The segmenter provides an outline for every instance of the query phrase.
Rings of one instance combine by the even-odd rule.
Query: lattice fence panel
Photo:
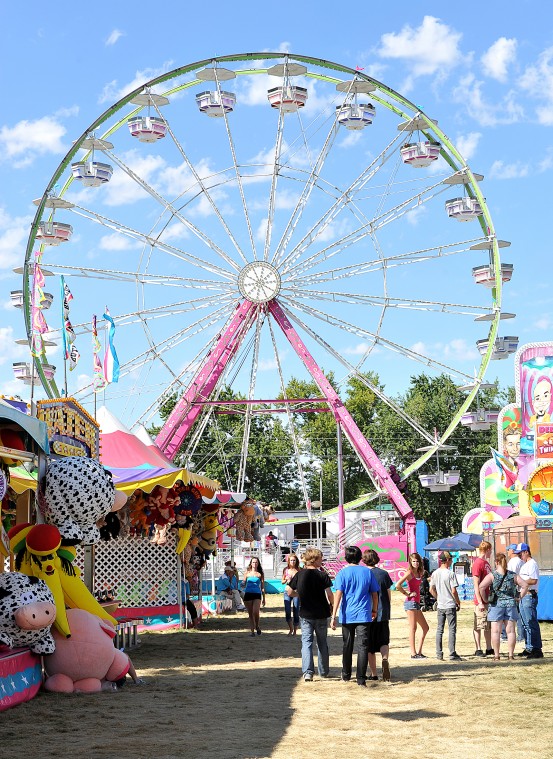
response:
[[[175,551],[175,537],[170,533],[166,544],[161,546],[153,543],[147,538],[133,537],[126,537],[108,541],[101,541],[95,547],[94,591],[111,590],[122,606],[135,607],[177,604],[177,580],[178,560]],[[78,564],[82,566],[82,555],[78,556]]]

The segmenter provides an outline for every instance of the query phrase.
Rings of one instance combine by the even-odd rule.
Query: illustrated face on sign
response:
[[[549,380],[544,378],[537,382],[533,392],[533,406],[534,412],[538,420],[546,414],[549,410],[551,399],[551,384]]]
[[[520,431],[514,431],[504,435],[504,453],[511,458],[515,459],[519,457],[521,452],[521,435]]]

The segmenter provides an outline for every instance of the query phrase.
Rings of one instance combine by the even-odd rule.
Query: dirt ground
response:
[[[472,607],[466,602],[460,616],[457,650],[464,658],[459,664],[434,659],[435,613],[426,614],[431,628],[424,649],[429,659],[411,661],[407,644],[407,628],[400,599],[394,593],[391,650],[392,683],[369,683],[366,689],[340,681],[341,633],[330,631],[331,678],[304,684],[301,678],[300,638],[286,635],[281,596],[269,596],[267,609],[262,612],[263,635],[251,639],[245,613],[207,619],[198,631],[141,634],[141,645],[131,653],[134,664],[145,682],[142,686],[127,685],[118,693],[66,696],[41,693],[32,701],[0,714],[0,757],[48,757],[166,759],[195,756],[204,759],[297,759],[359,757],[375,754],[391,759],[450,757],[525,757],[553,758],[553,623],[542,624],[545,659],[538,661],[495,662],[475,658],[471,631]]]

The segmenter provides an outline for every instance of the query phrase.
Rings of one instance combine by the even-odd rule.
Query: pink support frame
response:
[[[173,459],[203,408],[202,401],[208,401],[228,361],[234,356],[251,324],[249,317],[258,306],[244,299],[237,309],[229,324],[164,425],[156,439],[157,444],[167,457]],[[415,550],[415,518],[410,507],[374,451],[317,364],[276,299],[269,302],[266,306],[316,383],[327,402],[337,422],[341,427],[366,469],[385,492],[403,521],[409,552]],[[339,523],[340,531],[345,528],[344,504],[340,504]]]

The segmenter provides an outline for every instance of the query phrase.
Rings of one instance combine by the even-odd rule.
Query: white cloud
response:
[[[4,208],[0,207],[0,269],[11,269],[22,263],[24,257],[26,241],[29,233],[32,220],[32,216],[16,217],[12,217],[6,212]]]
[[[118,29],[114,29],[110,34],[106,40],[105,43],[106,46],[111,46],[115,44],[125,33]]]
[[[552,323],[551,319],[547,317],[543,317],[534,323],[534,327],[541,330],[550,330],[552,325]]]
[[[111,181],[103,189],[103,202],[109,206],[117,206],[129,204],[147,198],[147,192],[140,184],[121,169],[115,168]],[[153,185],[156,173],[166,166],[164,159],[160,156],[141,154],[138,150],[134,149],[127,152],[121,156],[122,160],[134,173],[148,184]]]
[[[495,179],[514,179],[526,177],[529,173],[529,166],[519,161],[511,164],[507,164],[500,160],[496,160],[492,165],[489,173],[489,177]]]
[[[158,68],[147,68],[136,72],[134,79],[127,83],[120,86],[117,79],[115,79],[105,85],[98,100],[99,104],[108,102],[112,103],[118,101],[125,95],[151,80],[170,70],[173,65],[173,61],[168,61]]]
[[[465,160],[470,160],[474,155],[477,149],[482,134],[479,132],[471,132],[465,135],[458,135],[455,141],[455,145]]]
[[[461,362],[476,361],[480,358],[476,346],[469,345],[464,338],[451,339],[448,343],[443,343],[439,342],[432,344],[425,343],[421,341],[417,342],[411,346],[411,350],[423,356],[451,362]]]
[[[438,72],[442,73],[458,64],[462,57],[458,46],[462,35],[433,16],[425,16],[420,26],[415,28],[405,24],[399,33],[386,33],[381,36],[381,46],[378,52],[379,57],[403,60],[410,65],[411,74],[415,77],[434,74]]]
[[[261,220],[258,226],[254,236],[256,241],[261,243],[265,243],[268,221],[267,217]]]
[[[512,90],[508,91],[501,101],[495,104],[487,102],[482,92],[483,82],[476,79],[473,74],[469,73],[462,77],[458,85],[453,92],[455,101],[463,104],[470,116],[482,126],[495,126],[499,124],[510,124],[520,121],[524,116],[524,109],[520,102],[520,97]]]
[[[361,140],[363,135],[361,130],[353,130],[345,131],[345,137],[338,143],[338,147],[347,149],[356,146]]]
[[[261,359],[258,364],[258,371],[272,371],[278,369],[278,364],[275,358],[271,359]],[[280,355],[280,358],[282,362],[282,355]]]
[[[67,150],[62,141],[66,133],[65,127],[53,116],[46,116],[33,121],[23,120],[12,126],[3,125],[0,129],[0,155],[8,159],[12,159],[15,168],[20,168],[29,165],[39,155],[51,153],[56,154],[62,154]]]
[[[131,249],[136,247],[141,243],[135,243],[129,238],[117,233],[113,233],[102,236],[99,242],[99,249],[109,251],[122,251]]]
[[[417,226],[427,213],[427,206],[421,204],[418,206],[407,212],[405,216],[408,223],[412,226]]]
[[[521,87],[536,99],[545,101],[545,105],[537,107],[536,112],[539,123],[546,126],[553,126],[553,47],[549,47],[541,53],[536,64],[527,67],[519,81]]]
[[[365,354],[369,347],[369,343],[365,342],[361,342],[353,346],[349,346],[343,349],[343,353],[346,355],[361,356]]]
[[[516,57],[517,41],[515,38],[509,38],[501,37],[487,50],[481,58],[484,74],[501,82],[506,82],[508,75],[508,67],[514,62]]]
[[[9,326],[7,327],[0,327],[0,365],[17,361],[26,360],[29,356],[29,350],[28,346],[22,346],[15,343],[16,336],[14,336],[13,327]],[[24,333],[22,321],[22,335]],[[21,390],[21,382],[19,386]]]

